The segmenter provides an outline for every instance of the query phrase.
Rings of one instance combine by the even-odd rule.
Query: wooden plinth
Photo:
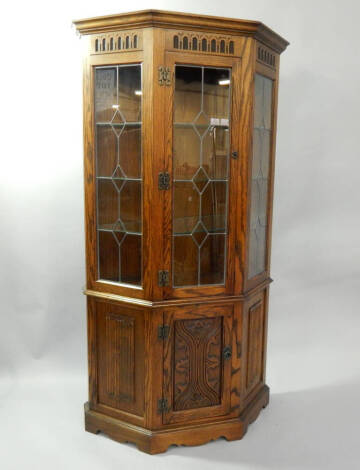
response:
[[[269,388],[265,385],[241,414],[238,418],[234,418],[222,421],[218,421],[211,423],[187,425],[169,429],[159,430],[150,430],[134,425],[119,420],[91,410],[88,403],[85,404],[85,429],[89,432],[96,434],[102,432],[111,438],[119,442],[131,442],[136,444],[139,450],[151,454],[155,454],[164,452],[172,445],[182,445],[191,446],[204,444],[210,441],[223,437],[229,441],[241,439],[247,431],[248,425],[254,421],[258,416],[262,408],[266,407],[269,401]]]

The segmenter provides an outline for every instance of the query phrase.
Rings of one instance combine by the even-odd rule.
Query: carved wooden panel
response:
[[[230,56],[239,55],[238,44],[235,37],[225,35],[190,31],[172,31],[167,31],[166,42],[166,48],[169,50],[180,50],[190,52],[197,52]]]
[[[96,362],[97,376],[97,401],[100,406],[104,405],[115,410],[120,410],[143,416],[144,406],[144,319],[142,310],[129,309],[110,303],[98,301],[96,305],[96,330],[97,358]]]
[[[249,391],[262,380],[262,374],[264,335],[264,314],[263,301],[260,300],[248,309],[248,327],[247,360],[246,390]]]
[[[110,399],[121,401],[134,402],[134,319],[124,316],[119,316],[108,314],[105,321],[106,327],[105,343],[106,345],[106,392]]]
[[[174,399],[173,406],[175,410],[182,410],[216,405],[220,403],[221,397],[222,343],[222,317],[201,319],[183,320],[175,321],[174,332]]]
[[[105,33],[98,35],[93,35],[91,38],[91,54],[99,54],[115,52],[124,52],[134,50],[142,50],[142,31],[130,30],[129,31],[113,32],[109,33]]]
[[[256,58],[257,61],[270,67],[273,69],[277,69],[277,65],[278,55],[273,51],[262,44],[261,43],[257,43],[257,47]]]
[[[233,323],[233,305],[191,305],[167,309],[164,313],[164,325],[169,326],[169,334],[164,343],[164,368],[163,397],[166,401],[167,409],[163,414],[163,423],[168,424],[187,421],[194,421],[200,418],[222,416],[228,413],[230,409],[231,381],[231,373],[232,359],[231,354]]]

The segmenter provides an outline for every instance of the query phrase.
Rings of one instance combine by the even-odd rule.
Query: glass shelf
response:
[[[98,229],[96,230],[103,232],[112,232],[117,230],[113,230],[112,225],[108,228],[98,227]],[[136,235],[140,236],[142,235],[141,232],[124,231],[121,233],[132,235]],[[119,230],[118,232],[120,232]]]
[[[177,122],[179,123],[174,123],[174,127],[187,128],[194,128],[196,127],[204,129],[210,128],[214,128],[229,129],[229,124],[223,124],[225,125],[220,124],[216,124],[216,125],[210,123],[208,124],[194,124],[191,122]]]
[[[96,179],[101,180],[115,180],[132,181],[142,181],[142,179],[140,178],[136,178],[124,177],[126,176],[122,177],[115,176],[117,177],[107,176],[96,176]]]
[[[142,124],[142,122],[141,121],[137,121],[131,122],[125,121],[123,122],[98,122],[97,121],[96,126],[108,126],[119,127],[126,126],[124,127],[135,126],[141,126]]]

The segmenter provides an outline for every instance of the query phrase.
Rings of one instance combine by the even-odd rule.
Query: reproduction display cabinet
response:
[[[85,430],[95,433],[102,432],[121,442],[133,442],[142,450],[149,453],[163,452],[171,445],[197,445],[221,437],[231,440],[240,439],[269,400],[269,390],[265,382],[267,315],[270,277],[269,273],[279,56],[289,43],[260,22],[150,10],[75,21],[75,26],[86,42],[84,62],[84,131],[86,238],[89,378],[89,400],[85,407]]]

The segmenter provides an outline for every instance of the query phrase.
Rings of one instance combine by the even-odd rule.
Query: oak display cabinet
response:
[[[270,276],[270,250],[279,56],[289,43],[260,22],[150,10],[75,21],[75,26],[86,42],[84,62],[84,138],[87,283],[89,380],[89,400],[85,407],[85,430],[95,433],[102,432],[121,442],[133,442],[142,450],[149,453],[164,452],[171,445],[197,445],[221,437],[231,440],[240,439],[269,400],[269,390],[265,383],[267,316]]]

